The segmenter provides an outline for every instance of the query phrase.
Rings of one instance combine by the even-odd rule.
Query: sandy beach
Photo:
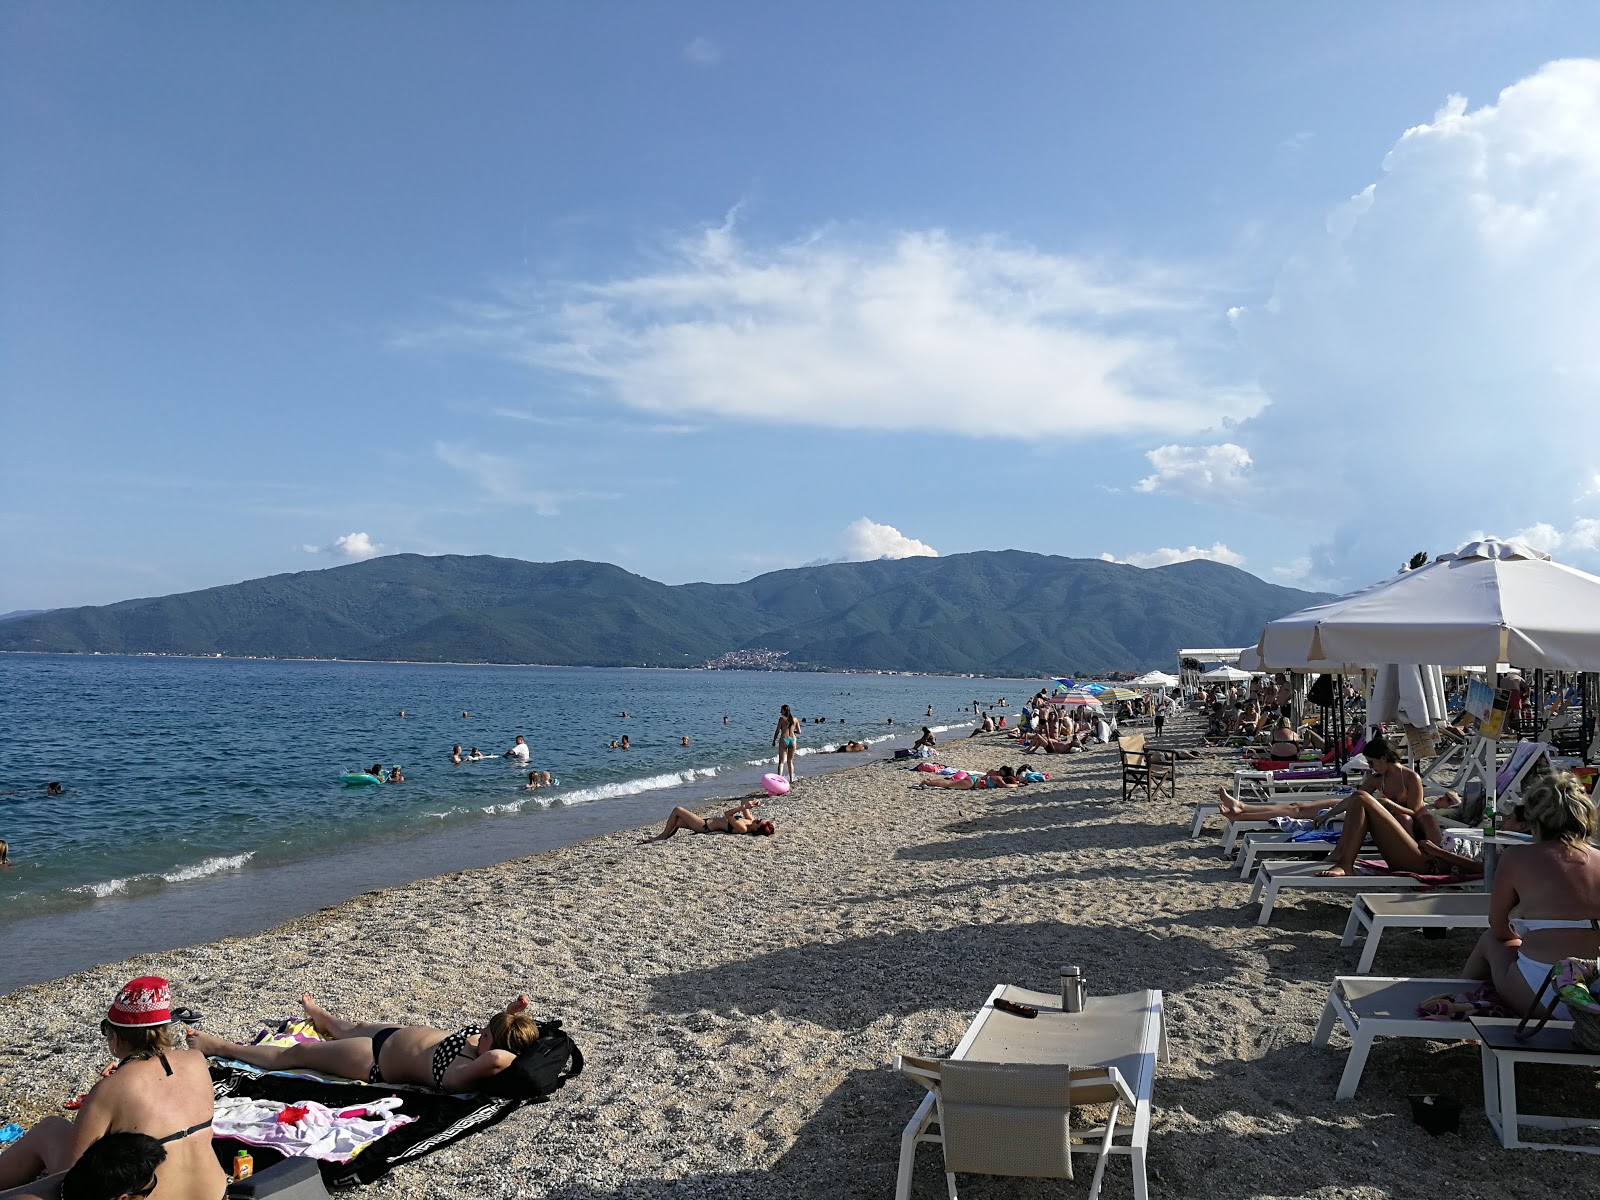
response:
[[[1154,1196],[1358,1198],[1568,1196],[1578,1162],[1563,1155],[1503,1152],[1483,1117],[1476,1046],[1379,1041],[1355,1101],[1333,1101],[1346,1042],[1318,1052],[1309,1043],[1331,977],[1353,971],[1357,950],[1339,948],[1343,904],[1293,899],[1261,930],[1234,869],[1221,861],[1216,820],[1198,842],[1188,840],[1190,806],[1225,777],[1222,762],[1183,763],[1177,801],[1121,803],[1115,749],[1038,759],[1053,781],[1006,792],[915,789],[916,775],[884,761],[810,780],[766,808],[781,830],[775,839],[685,836],[644,846],[634,830],[546,854],[362,896],[260,934],[117,963],[0,998],[0,1120],[34,1121],[89,1084],[105,1053],[94,1031],[110,996],[127,977],[154,971],[172,979],[175,1002],[204,1010],[207,1030],[240,1039],[296,1011],[302,990],[347,1016],[456,1026],[527,990],[538,1015],[562,1017],[590,1060],[586,1073],[553,1099],[367,1189],[374,1197],[545,1196],[567,1200],[662,1197],[890,1197],[900,1132],[922,1093],[888,1066],[894,1052],[947,1053],[995,982],[1051,989],[1061,964],[1080,963],[1094,992],[1165,991],[1174,1061],[1157,1072],[1149,1180]],[[1438,941],[1391,933],[1375,973],[1453,975],[1471,946],[1466,932]],[[1545,1086],[1553,1112],[1591,1115],[1600,1109],[1588,1074],[1523,1074],[1525,1096]],[[1433,1138],[1410,1121],[1408,1092],[1451,1094],[1465,1103],[1460,1134]],[[1082,1195],[1078,1183],[962,1177],[963,1198]],[[940,747],[941,760],[972,769],[1019,761],[1014,743],[974,738]],[[937,1150],[919,1150],[915,1197],[945,1195]],[[1131,1196],[1126,1161],[1112,1161],[1104,1195]]]

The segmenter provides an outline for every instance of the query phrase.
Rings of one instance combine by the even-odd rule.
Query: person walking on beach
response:
[[[771,743],[778,748],[778,773],[793,782],[795,777],[794,759],[801,724],[793,715],[789,704],[782,704],[780,710],[780,714]]]

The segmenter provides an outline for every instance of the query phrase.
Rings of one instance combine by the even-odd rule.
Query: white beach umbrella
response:
[[[1168,688],[1178,686],[1181,682],[1179,678],[1160,671],[1151,671],[1133,680],[1130,686],[1144,688]]]
[[[1443,673],[1439,667],[1408,664],[1387,664],[1377,670],[1368,704],[1367,717],[1368,722],[1398,721],[1419,729],[1428,729],[1448,719],[1443,683]]]
[[[1252,678],[1251,673],[1225,664],[1216,667],[1200,675],[1199,679],[1203,682],[1243,682]]]
[[[1600,578],[1552,561],[1548,555],[1519,543],[1488,540],[1471,543],[1417,570],[1406,572],[1341,598],[1269,622],[1259,647],[1267,662],[1301,658],[1377,666],[1392,663],[1511,663],[1526,667],[1582,671],[1600,670]]]

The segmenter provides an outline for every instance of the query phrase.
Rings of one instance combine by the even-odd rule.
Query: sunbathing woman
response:
[[[1018,786],[1021,782],[1012,768],[1005,766],[978,776],[968,775],[960,777],[929,774],[918,781],[922,786],[971,790],[986,790],[992,788],[1006,788]]]
[[[86,1095],[74,1122],[55,1115],[43,1118],[0,1157],[0,1190],[30,1182],[42,1174],[69,1169],[92,1143],[111,1130],[147,1134],[163,1145],[167,1155],[151,1200],[217,1200],[227,1180],[212,1149],[211,1124],[214,1110],[211,1079],[202,1056],[179,1048],[171,1027],[170,988],[163,978],[148,976],[131,981],[118,994],[99,1030],[118,1062]]]
[[[1262,821],[1278,818],[1310,819],[1324,825],[1331,817],[1347,812],[1362,791],[1380,794],[1401,821],[1409,821],[1410,815],[1422,808],[1422,782],[1417,773],[1399,763],[1397,753],[1380,737],[1374,737],[1363,750],[1371,770],[1362,780],[1355,795],[1338,798],[1326,795],[1317,799],[1269,804],[1251,804],[1242,802],[1224,786],[1217,789],[1221,813],[1229,821]]]
[[[1535,1009],[1534,998],[1551,965],[1567,957],[1595,957],[1600,948],[1600,853],[1587,842],[1596,829],[1596,808],[1574,775],[1563,773],[1539,777],[1524,787],[1521,806],[1535,840],[1532,846],[1509,848],[1501,855],[1490,899],[1490,929],[1483,934],[1463,970],[1467,978],[1490,979],[1510,1007],[1525,1015],[1544,1015],[1543,1008]],[[1555,1019],[1570,1019],[1570,1014],[1558,1011]]]
[[[539,1023],[527,1013],[529,998],[521,994],[488,1020],[486,1027],[467,1025],[454,1032],[425,1026],[400,1026],[355,1022],[332,1015],[305,993],[300,1002],[317,1032],[326,1040],[306,1042],[291,1046],[240,1045],[198,1030],[189,1030],[189,1046],[208,1056],[232,1057],[270,1070],[307,1069],[377,1084],[416,1084],[448,1093],[483,1092],[493,1089],[492,1080],[539,1039]]]
[[[746,797],[740,805],[726,810],[722,817],[703,817],[680,805],[671,810],[662,833],[643,840],[649,842],[670,839],[680,830],[687,830],[693,834],[744,834],[754,836],[771,836],[776,832],[772,820],[756,819],[753,810],[761,805],[761,799]]]

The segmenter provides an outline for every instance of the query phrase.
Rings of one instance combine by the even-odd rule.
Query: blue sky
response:
[[[1600,31],[1588,6],[1553,4],[456,4],[90,5],[19,0],[0,10],[0,609],[111,602],[404,551],[608,560],[665,582],[732,579],[821,559],[1007,547],[1152,564],[1203,552],[1278,582],[1344,588],[1387,573],[1418,548],[1441,552],[1476,534],[1523,535],[1575,564],[1600,567],[1600,293]]]

